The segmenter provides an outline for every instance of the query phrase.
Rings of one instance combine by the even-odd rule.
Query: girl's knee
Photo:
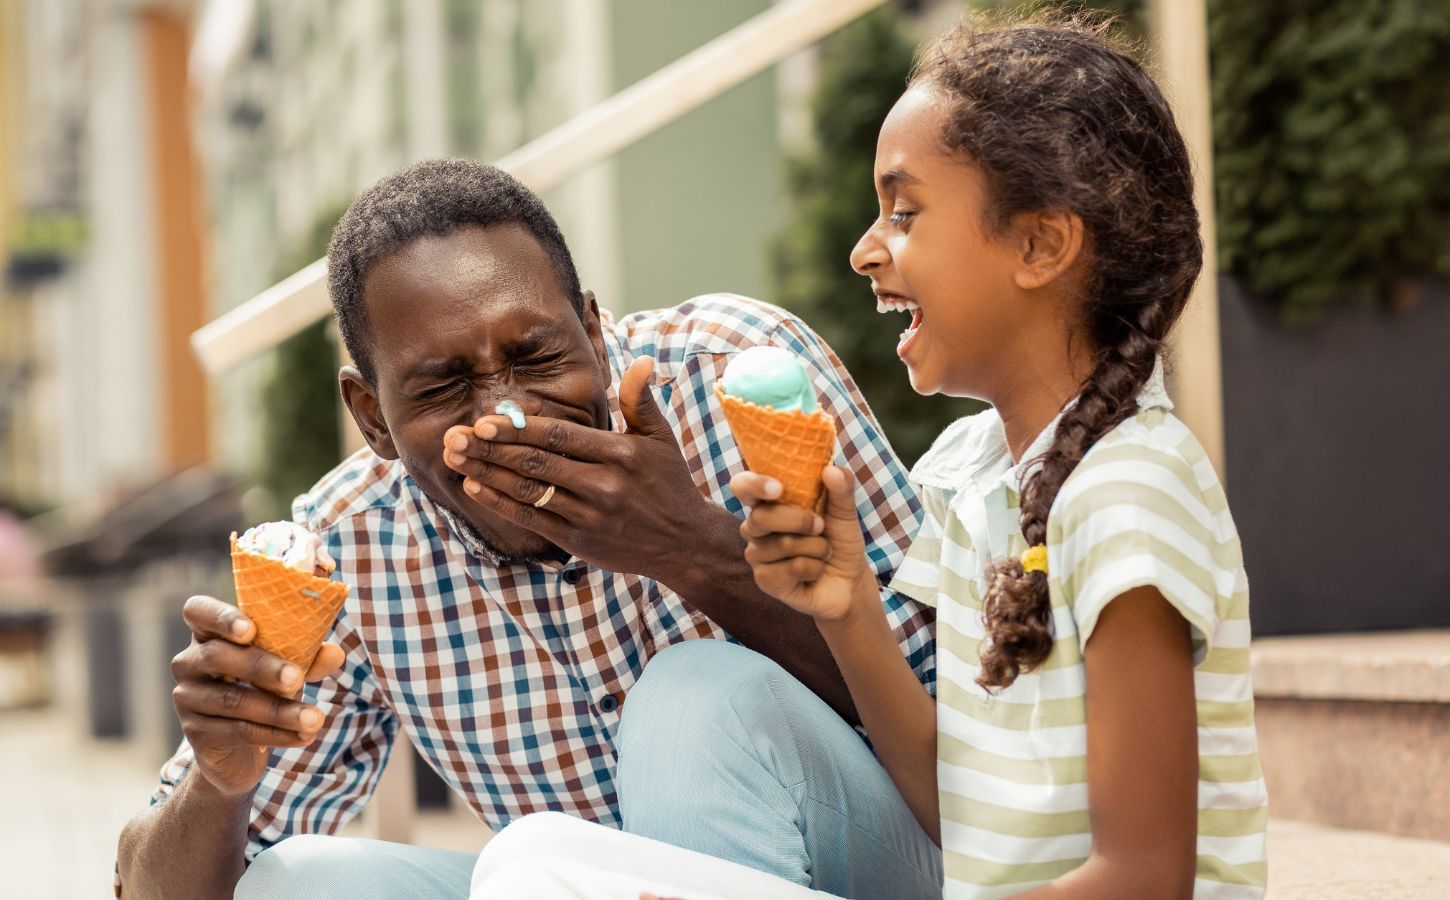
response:
[[[596,826],[561,812],[546,811],[526,815],[512,821],[489,840],[482,853],[487,856],[524,856],[540,852],[556,852],[581,831]]]

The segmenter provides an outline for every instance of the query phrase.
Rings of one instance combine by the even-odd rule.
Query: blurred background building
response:
[[[761,0],[0,0],[0,754],[5,793],[47,808],[41,829],[0,826],[3,862],[81,860],[81,867],[35,882],[34,897],[90,894],[122,820],[141,803],[175,737],[166,660],[188,639],[176,610],[189,592],[226,590],[225,533],[246,522],[274,515],[340,457],[348,440],[336,399],[337,340],[323,322],[217,376],[203,373],[187,342],[193,332],[322,256],[332,225],[360,189],[411,161],[450,154],[495,161],[775,4]],[[1450,812],[1426,800],[1450,790],[1450,654],[1450,560],[1440,547],[1450,482],[1441,462],[1450,431],[1438,393],[1450,374],[1450,1],[1344,0],[1307,5],[1206,0],[1212,128],[1217,263],[1213,386],[1226,481],[1253,578],[1256,634],[1255,668],[1266,766],[1277,817],[1450,842]],[[914,44],[957,18],[963,0],[915,0],[886,6],[544,192],[574,251],[583,282],[614,312],[657,307],[720,289],[772,300],[802,314],[842,353],[907,461],[968,404],[913,397],[845,253],[876,211],[867,181],[877,126],[904,81]],[[1411,882],[1423,860],[1450,872],[1450,848],[1280,830],[1280,846],[1311,848],[1315,869],[1384,886],[1385,871],[1333,869],[1338,847],[1370,846]],[[1103,0],[1088,5],[1124,15],[1123,35],[1161,49],[1179,0]],[[443,803],[421,775],[418,796]]]

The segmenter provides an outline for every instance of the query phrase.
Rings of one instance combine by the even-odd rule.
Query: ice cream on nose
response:
[[[504,415],[508,417],[516,429],[521,429],[525,428],[524,412],[521,406],[513,400],[504,400],[497,404],[494,410],[495,414]]]

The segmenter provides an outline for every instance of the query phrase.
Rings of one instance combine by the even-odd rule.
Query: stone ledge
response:
[[[1386,701],[1420,703],[1450,703],[1450,630],[1430,630],[1263,638],[1255,641],[1250,652],[1255,695],[1262,698]]]
[[[1304,823],[1270,819],[1268,831],[1269,885],[1266,900],[1440,900],[1446,896],[1446,886],[1450,881],[1450,844],[1361,831],[1342,830]]]

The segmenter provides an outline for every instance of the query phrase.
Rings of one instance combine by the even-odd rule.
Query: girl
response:
[[[752,509],[741,531],[760,588],[814,618],[846,681],[875,757],[836,715],[771,662],[725,642],[685,641],[654,658],[626,700],[617,781],[625,829],[696,853],[610,832],[588,858],[604,869],[635,852],[652,860],[625,868],[653,875],[680,896],[795,896],[807,886],[853,897],[1258,898],[1264,893],[1266,799],[1257,757],[1248,662],[1248,591],[1235,529],[1214,470],[1162,391],[1161,354],[1200,270],[1202,251],[1188,155],[1167,103],[1139,63],[1105,39],[1103,28],[1071,23],[958,28],[926,51],[880,133],[874,174],[881,213],[852,251],[851,265],[871,282],[879,309],[911,314],[897,349],[916,391],[984,398],[992,409],[949,426],[912,473],[926,513],[918,536],[888,587],[937,608],[936,698],[913,676],[885,620],[845,469],[826,468],[823,516],[779,503],[781,485],[757,473],[736,476],[731,488]],[[533,843],[557,849],[585,843],[549,833]],[[746,886],[740,864],[781,877]]]
[[[1248,591],[1236,532],[1214,470],[1162,390],[1160,359],[1200,268],[1202,255],[1189,159],[1167,103],[1140,64],[1090,26],[1030,24],[998,29],[960,28],[927,51],[880,133],[874,174],[881,213],[851,253],[852,267],[870,279],[879,307],[912,315],[897,349],[916,391],[981,398],[993,408],[950,426],[912,472],[926,511],[925,523],[891,586],[937,608],[937,696],[935,704],[908,671],[882,619],[877,585],[868,577],[850,484],[839,467],[824,471],[829,503],[823,518],[774,502],[779,486],[758,474],[738,475],[732,487],[753,509],[743,529],[759,586],[814,619],[840,667],[879,758],[916,819],[942,848],[948,897],[1259,897],[1264,889],[1265,794],[1257,759],[1248,658]]]

